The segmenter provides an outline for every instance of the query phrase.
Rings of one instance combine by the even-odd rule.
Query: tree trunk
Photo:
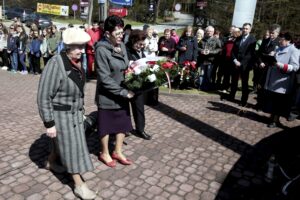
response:
[[[160,0],[156,0],[156,5],[155,16],[154,23],[158,22],[157,21],[158,15],[160,8]]]

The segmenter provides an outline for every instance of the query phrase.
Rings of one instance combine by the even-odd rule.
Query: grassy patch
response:
[[[82,24],[86,22],[86,20],[81,19],[78,17],[74,19],[73,17],[65,17],[51,16],[51,19],[56,22],[62,23],[73,24]]]

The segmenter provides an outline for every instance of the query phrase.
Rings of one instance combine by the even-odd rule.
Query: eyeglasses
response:
[[[147,45],[143,42],[141,42],[136,44],[139,46],[143,46]]]
[[[115,37],[119,37],[124,35],[124,32],[123,31],[119,31],[114,33]]]

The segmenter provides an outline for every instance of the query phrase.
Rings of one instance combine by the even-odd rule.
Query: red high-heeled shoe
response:
[[[103,157],[103,155],[104,154],[100,153],[99,158],[99,160],[109,167],[113,168],[116,167],[116,163],[115,160],[113,160],[109,162],[105,161]]]
[[[116,160],[120,163],[124,165],[131,165],[133,162],[131,160],[127,159],[121,159],[116,153],[112,153],[112,158]]]

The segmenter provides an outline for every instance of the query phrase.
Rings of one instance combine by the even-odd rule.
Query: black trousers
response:
[[[221,84],[221,88],[220,89],[224,90],[228,90],[230,86],[230,78],[232,74],[232,70],[234,69],[234,64],[231,59],[224,59],[222,64],[219,66],[219,70],[218,73],[220,73],[219,77],[217,81],[217,84]],[[222,76],[223,77],[222,84],[221,82]]]
[[[39,73],[39,74],[41,73],[40,62],[40,57],[34,56],[36,55],[31,55],[31,58],[33,70],[34,73]]]
[[[8,56],[7,49],[2,49],[4,50],[0,51],[0,56],[2,60],[2,66],[6,66],[9,67],[9,62],[8,58],[9,60]]]
[[[135,124],[135,127],[136,131],[141,132],[143,132],[145,127],[145,119],[144,102],[144,97],[143,93],[139,94],[136,94],[132,100],[130,101],[132,109],[133,116]]]
[[[243,66],[238,67],[240,68],[234,68],[232,71],[232,80],[231,87],[230,98],[234,98],[238,88],[238,84],[239,78],[241,78],[242,84],[242,93],[241,102],[242,104],[246,104],[248,99],[249,93],[249,87],[248,83],[250,70],[248,69],[243,69]]]

